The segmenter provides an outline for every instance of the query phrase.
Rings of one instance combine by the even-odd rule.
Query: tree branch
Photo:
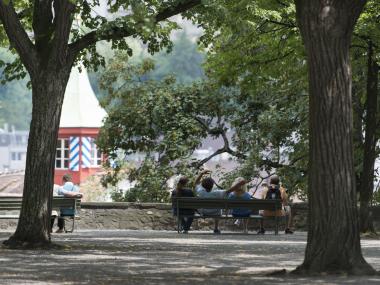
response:
[[[206,163],[214,157],[218,155],[226,152],[224,148],[225,147],[221,148],[217,150],[213,153],[207,157],[203,159],[200,161],[198,161],[191,164],[197,169],[201,167],[202,165]]]
[[[279,25],[290,28],[296,28],[297,26],[296,24],[291,22],[291,23],[280,22],[275,20],[268,20],[268,22]]]
[[[265,65],[276,61],[281,60],[285,58],[294,53],[294,51],[292,50],[280,56],[273,58],[268,59],[263,61],[259,61],[253,60],[249,62],[252,64],[263,64]]]
[[[43,53],[50,50],[49,43],[53,31],[51,23],[53,19],[52,6],[52,0],[42,0],[40,1],[34,1],[33,17],[33,21],[32,25],[34,33],[36,50]]]
[[[229,141],[226,133],[226,129],[221,125],[221,118],[222,117],[218,116],[218,122],[219,126],[212,128],[211,129],[204,120],[198,117],[194,117],[195,120],[206,130],[209,135],[218,135],[222,137],[224,143],[223,147],[215,151],[214,153],[200,161],[194,163],[193,165],[197,168],[201,167],[203,164],[207,162],[215,156],[216,156],[223,153],[227,153],[238,158],[244,159],[246,156],[231,149]]]
[[[260,167],[265,165],[271,167],[276,168],[287,167],[294,166],[296,162],[297,162],[308,156],[307,153],[306,155],[302,155],[296,158],[288,164],[284,164],[277,162],[269,160],[262,160],[259,166],[261,166]]]
[[[30,14],[32,10],[29,6],[28,8],[26,8],[18,13],[17,14],[19,19],[23,19],[25,17],[29,14]]]
[[[82,50],[94,44],[99,41],[106,40],[115,40],[120,39],[136,34],[136,32],[133,28],[127,27],[110,27],[109,29],[100,33],[97,31],[92,31],[82,37],[69,45],[70,49],[71,56],[75,58],[78,53]],[[155,23],[165,20],[173,16],[184,12],[192,8],[201,4],[202,0],[188,0],[177,4],[179,5],[169,7],[158,13],[155,17]]]
[[[19,55],[22,62],[28,71],[31,77],[36,73],[36,69],[38,66],[37,55],[35,47],[29,38],[20,21],[11,0],[7,5],[4,0],[0,0],[0,19],[2,23],[11,45],[14,47]]]
[[[61,0],[57,1],[54,1],[54,9],[55,13],[54,24],[55,33],[54,42],[54,46],[53,50],[55,50],[54,59],[63,64],[64,64],[68,57],[67,56],[69,51],[67,47],[67,44],[69,40],[70,32],[72,25],[73,17],[71,17],[75,10],[75,5],[69,0]]]
[[[372,38],[371,36],[361,35],[357,33],[356,34],[354,31],[353,36],[363,41],[367,44],[367,48],[366,46],[365,49],[368,49],[368,45],[371,43],[372,46],[377,49],[379,48],[377,44],[376,46],[376,43],[374,43]],[[354,46],[363,47],[360,45],[356,45]],[[350,46],[352,47],[355,45]]]

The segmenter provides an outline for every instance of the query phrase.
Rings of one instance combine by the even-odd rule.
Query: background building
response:
[[[72,174],[74,184],[79,184],[84,181],[87,177],[99,171],[103,158],[95,143],[99,130],[106,115],[105,109],[101,108],[89,81],[88,75],[86,70],[82,65],[80,73],[78,68],[74,67],[71,73],[69,81],[66,90],[62,110],[56,155],[54,184],[61,184],[62,176],[66,173]]]
[[[0,171],[4,172],[16,170],[24,170],[25,168],[27,147],[28,137],[29,131],[16,131],[13,126],[10,130],[7,124],[5,124],[3,129],[0,129]]]

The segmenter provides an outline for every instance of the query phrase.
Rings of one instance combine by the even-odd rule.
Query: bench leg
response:
[[[181,221],[180,220],[179,212],[177,209],[177,233],[180,233],[180,225]]]
[[[75,224],[75,217],[71,217],[70,219],[72,220],[71,223],[71,230],[67,230],[66,227],[66,221],[65,224],[64,229],[65,233],[73,233]]]
[[[249,220],[250,219],[246,218],[244,220],[243,218],[244,233],[248,234],[248,224]]]
[[[278,235],[278,227],[279,229],[278,222],[278,216],[276,213],[275,218],[275,225],[276,223],[275,228],[275,235]]]

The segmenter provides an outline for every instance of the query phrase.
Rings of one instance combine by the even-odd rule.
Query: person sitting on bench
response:
[[[285,189],[280,186],[280,180],[277,175],[273,175],[270,179],[270,184],[268,188],[263,191],[262,195],[262,199],[266,199],[269,200],[273,199],[277,199],[282,201],[283,209],[277,210],[276,212],[268,210],[264,210],[261,214],[265,217],[287,216],[287,223],[285,231],[286,234],[293,234],[293,231],[289,229],[292,223],[292,218],[290,208],[288,204],[288,197]],[[265,234],[264,223],[263,219],[260,222],[260,228],[257,234]]]
[[[184,215],[184,217],[181,217],[181,227],[180,232],[187,234],[190,229],[191,225],[193,221],[193,216],[195,211],[192,209],[182,209],[184,208],[177,209],[173,204],[173,215],[176,216],[178,210],[180,215]],[[187,188],[186,187],[188,183],[189,179],[183,176],[179,178],[175,191],[174,189],[172,192],[172,197],[194,197],[194,194],[192,190]]]
[[[235,200],[251,200],[251,197],[249,193],[247,193],[247,185],[245,184],[237,188],[231,193],[228,195],[228,199]],[[241,218],[248,217],[250,216],[252,212],[250,209],[244,208],[236,208],[232,209],[232,216],[234,217]],[[233,187],[240,182],[244,180],[245,181],[243,177],[239,177],[237,178],[236,178],[231,187],[232,188]],[[248,219],[243,219],[243,225],[245,234],[246,233],[248,224]],[[237,223],[235,222],[235,224],[239,224]]]
[[[58,190],[58,195],[71,198],[82,198],[82,194],[80,193],[79,192],[79,188],[75,185],[73,184],[71,175],[70,174],[66,174],[62,176],[63,185]],[[75,214],[75,210],[72,209],[62,208],[60,210],[60,215],[58,218],[58,229],[55,233],[61,233],[64,231],[65,223],[64,217],[66,216],[73,217]]]
[[[232,192],[235,189],[247,183],[247,181],[243,180],[239,182],[229,189],[227,190],[217,189],[213,189],[215,183],[213,179],[210,177],[203,178],[203,176],[207,174],[211,174],[210,170],[204,170],[200,172],[195,181],[195,190],[197,197],[201,198],[214,199],[226,198],[228,194]],[[221,216],[221,209],[199,209],[198,212],[205,216],[210,216],[214,217],[214,234],[220,234],[219,225],[219,218],[217,218]]]

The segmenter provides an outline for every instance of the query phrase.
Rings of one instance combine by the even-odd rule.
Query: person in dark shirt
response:
[[[179,215],[185,215],[181,217],[181,232],[185,234],[190,230],[191,225],[193,221],[194,210],[192,209],[186,209],[182,208],[178,209],[173,204],[173,213],[175,217],[177,214],[177,210],[179,210]],[[189,179],[187,177],[181,176],[176,186],[176,189],[172,191],[172,197],[195,197],[195,196],[192,190],[186,187],[188,183]]]

